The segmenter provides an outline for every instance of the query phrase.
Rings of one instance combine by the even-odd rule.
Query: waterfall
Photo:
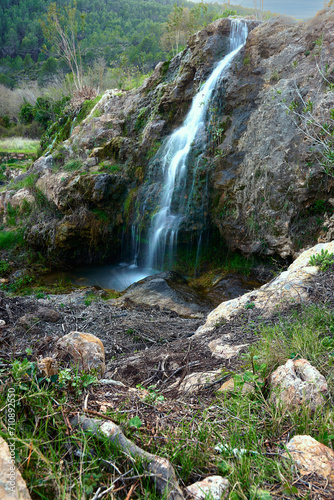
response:
[[[153,269],[161,269],[164,263],[167,248],[171,258],[176,248],[179,227],[186,214],[187,205],[185,201],[187,172],[187,163],[190,150],[199,133],[205,129],[205,120],[211,97],[217,83],[231,63],[234,58],[245,44],[248,32],[246,22],[239,20],[231,20],[230,51],[218,64],[208,79],[202,86],[193,99],[191,108],[182,126],[172,134],[163,148],[162,155],[162,163],[163,185],[158,209],[152,220],[149,236],[149,241],[147,261],[147,267]]]

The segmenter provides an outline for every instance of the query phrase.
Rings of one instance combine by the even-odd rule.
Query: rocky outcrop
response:
[[[310,258],[314,255],[321,255],[321,252],[327,251],[330,256],[334,251],[334,242],[319,244],[304,252],[293,262],[287,270],[281,273],[274,279],[257,290],[249,292],[235,299],[222,303],[209,314],[207,318],[206,323],[197,330],[196,335],[202,335],[212,331],[222,322],[230,319],[245,309],[259,309],[264,315],[269,316],[276,308],[293,303],[299,303],[307,300],[309,291],[307,284],[308,279],[318,273],[319,268],[310,264]]]
[[[332,129],[331,110],[334,104],[334,98],[330,85],[334,75],[333,43],[334,23],[334,10],[323,10],[313,19],[300,24],[286,18],[275,18],[257,27],[249,35],[242,59],[237,68],[232,68],[226,86],[222,121],[228,123],[223,140],[219,147],[221,154],[216,160],[216,166],[212,177],[213,183],[212,209],[215,213],[215,223],[232,249],[239,249],[246,253],[278,254],[284,257],[292,255],[302,247],[316,242],[318,237],[327,242],[326,229],[330,225],[324,220],[333,213],[333,172],[330,166],[325,173],[321,142],[325,138],[325,134],[318,140],[319,127],[309,125],[311,120],[327,125]]]

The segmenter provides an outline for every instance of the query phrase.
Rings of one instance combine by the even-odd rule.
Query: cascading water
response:
[[[164,263],[167,246],[169,255],[173,255],[177,242],[177,238],[180,225],[185,216],[186,209],[185,196],[187,173],[187,162],[191,147],[199,133],[205,126],[205,120],[211,97],[217,83],[234,58],[245,44],[248,32],[247,22],[238,20],[231,20],[230,53],[219,63],[193,100],[191,108],[182,126],[173,133],[167,142],[162,153],[162,170],[164,178],[162,192],[159,205],[159,209],[153,218],[149,236],[149,241],[147,263],[147,268],[154,269],[161,269]]]

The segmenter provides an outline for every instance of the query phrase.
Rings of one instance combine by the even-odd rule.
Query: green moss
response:
[[[172,61],[168,60],[164,62],[161,68],[160,72],[162,76],[165,76],[167,74],[170,64],[170,62]]]
[[[100,100],[102,96],[100,95],[95,98],[96,99],[90,100],[86,100],[83,104],[76,118],[76,120],[75,124],[78,125],[87,117],[95,106]]]
[[[145,107],[141,109],[138,115],[134,128],[135,131],[138,132],[145,126],[147,119],[148,109],[149,108]]]
[[[107,213],[102,210],[98,208],[95,208],[90,211],[93,213],[97,216],[97,218],[103,222],[107,222],[109,221],[109,217],[108,217]]]

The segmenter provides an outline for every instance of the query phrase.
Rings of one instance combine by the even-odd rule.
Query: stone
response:
[[[32,500],[24,480],[12,460],[12,455],[15,459],[15,449],[11,443],[10,448],[6,441],[0,436],[0,496],[1,500]],[[11,452],[13,449],[13,454]]]
[[[221,374],[221,370],[214,370],[216,371],[204,372],[195,372],[187,375],[181,383],[178,389],[180,393],[187,393],[191,394],[201,389],[207,384],[209,384],[219,377]],[[176,388],[178,385],[178,381],[174,384]]]
[[[80,370],[87,371],[96,370],[100,379],[102,377],[105,371],[105,352],[104,347],[100,339],[91,334],[82,332],[73,331],[58,340],[56,344],[56,348],[61,358],[64,355],[69,354],[72,359],[72,363]]]
[[[329,483],[334,484],[334,451],[310,436],[306,435],[296,435],[291,439],[287,445],[287,451],[282,454],[287,458],[291,457],[298,468],[301,475],[305,475],[315,473],[328,480]]]
[[[226,498],[228,494],[229,484],[228,480],[219,476],[209,476],[203,480],[195,483],[191,485],[186,488],[186,492],[191,496],[190,498],[194,500],[204,500],[208,497],[213,500],[222,500]]]
[[[35,199],[28,189],[24,188],[19,190],[11,197],[10,203],[13,208],[18,208],[16,207],[22,208],[24,205],[24,203],[33,204],[35,203]]]
[[[0,327],[4,327],[6,324],[6,323],[4,320],[0,320]]]
[[[232,378],[221,384],[223,385],[219,388],[217,392],[229,393],[230,392],[240,392],[241,390],[241,394],[245,394],[252,393],[254,390],[254,385],[250,383],[244,382],[237,385],[235,383],[234,379]]]
[[[51,357],[41,358],[37,363],[37,367],[40,373],[44,376],[48,378],[49,378],[54,375],[58,374],[58,365],[57,360]]]
[[[29,330],[35,327],[40,321],[38,317],[36,315],[32,314],[26,314],[20,318],[19,319],[17,322],[18,326],[19,326],[27,330]]]
[[[248,344],[234,345],[230,345],[224,342],[222,338],[219,338],[209,342],[208,346],[211,351],[213,356],[219,358],[230,359],[238,355],[240,351],[244,348],[248,346]]]
[[[55,323],[61,319],[61,316],[59,312],[55,310],[49,308],[43,307],[39,307],[36,313],[35,313],[37,317],[44,321],[48,322]]]
[[[215,330],[218,325],[223,321],[227,321],[246,310],[247,306],[251,303],[254,309],[260,311],[264,316],[268,316],[275,310],[283,304],[307,301],[308,297],[307,281],[319,272],[319,268],[314,266],[310,266],[309,261],[312,255],[320,254],[322,250],[330,253],[334,253],[334,241],[329,243],[319,244],[301,253],[295,261],[291,264],[287,270],[281,273],[273,280],[258,289],[247,293],[239,297],[222,303],[207,315],[206,323],[197,329],[196,335],[203,335]]]
[[[9,282],[9,280],[4,278],[1,278],[0,280],[0,284],[5,284]]]
[[[281,366],[274,371],[270,378],[271,390],[270,401],[277,406],[286,406],[290,408],[301,406],[307,406],[314,411],[319,406],[323,406],[325,401],[324,396],[328,395],[328,388],[327,383],[323,375],[316,369],[305,359],[299,359],[297,360],[288,360],[286,364]]]

